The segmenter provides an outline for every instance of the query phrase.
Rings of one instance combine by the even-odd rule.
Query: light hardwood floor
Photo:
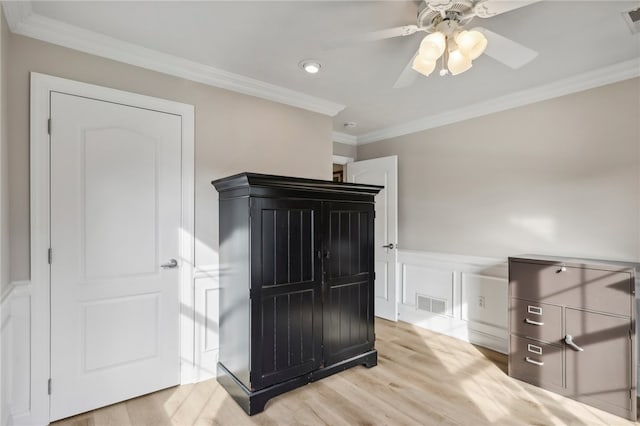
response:
[[[506,373],[506,356],[401,322],[395,323],[378,319],[376,323],[376,347],[379,352],[379,365],[370,369],[359,366],[271,399],[264,412],[249,418],[214,380],[171,388],[54,423],[59,426],[193,425],[476,425],[490,424],[509,425],[630,425],[634,423],[508,377]]]

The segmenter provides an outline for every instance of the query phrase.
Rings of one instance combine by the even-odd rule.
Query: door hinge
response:
[[[52,264],[52,248],[50,248],[49,247],[47,256],[48,260],[48,264]]]
[[[51,135],[52,122],[50,117],[47,122],[47,130],[49,135]]]
[[[629,399],[632,399],[632,390],[633,389],[629,388]]]
[[[374,209],[374,220],[376,217],[376,212]]]
[[[51,386],[52,381],[51,378],[49,378],[47,384],[48,395],[52,395],[51,394],[52,384]]]
[[[373,274],[374,282],[376,279],[376,272],[374,272]]]

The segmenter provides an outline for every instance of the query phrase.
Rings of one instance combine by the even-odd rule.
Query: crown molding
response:
[[[24,22],[27,18],[33,14],[31,1],[2,1],[2,8],[8,25],[11,32],[17,32],[22,22]]]
[[[461,108],[422,118],[417,120],[367,133],[357,137],[357,144],[362,145],[422,131],[514,108],[582,91],[633,78],[640,76],[640,58],[634,59],[567,78],[551,83],[528,89]]]
[[[357,145],[358,143],[358,138],[355,136],[340,132],[335,132],[335,130],[332,134],[333,142],[336,142],[351,145]]]
[[[30,2],[2,2],[12,32],[25,36],[102,57],[212,86],[284,104],[330,116],[334,116],[344,109],[344,105],[251,78],[229,72],[213,67],[123,41],[39,15],[31,12]]]

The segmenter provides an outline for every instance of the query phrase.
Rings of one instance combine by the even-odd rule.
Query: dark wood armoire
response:
[[[269,398],[356,365],[373,366],[377,364],[377,353],[374,347],[374,197],[383,187],[248,173],[242,173],[211,182],[219,192],[220,290],[220,343],[218,380],[240,406],[250,415],[261,412]]]

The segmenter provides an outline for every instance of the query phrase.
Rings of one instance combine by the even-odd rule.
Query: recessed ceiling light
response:
[[[299,63],[299,67],[308,73],[313,74],[314,74],[318,73],[321,67],[321,65],[319,61],[311,59],[306,59],[308,60],[304,60]]]

